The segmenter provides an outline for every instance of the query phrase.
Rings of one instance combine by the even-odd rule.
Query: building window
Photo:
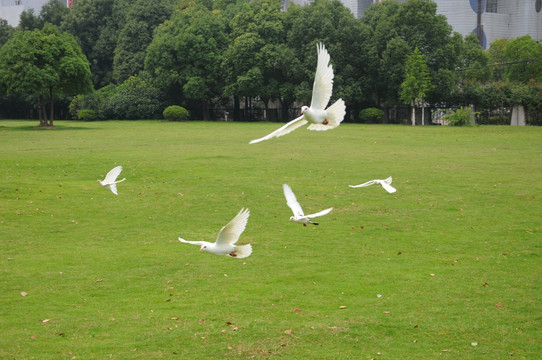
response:
[[[15,6],[20,6],[21,4],[21,0],[15,0],[14,4],[15,2]]]
[[[486,0],[486,12],[491,13],[497,13],[497,0]]]

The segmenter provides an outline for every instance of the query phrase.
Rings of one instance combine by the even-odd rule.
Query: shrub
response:
[[[366,123],[370,123],[379,122],[382,118],[384,115],[384,111],[380,109],[376,108],[367,108],[360,111],[359,116],[361,121]]]
[[[455,110],[447,109],[445,111],[444,119],[447,120],[450,126],[474,126],[475,124],[473,120],[472,121],[472,116],[478,113],[473,113],[471,107],[461,107]]]
[[[163,112],[164,119],[168,120],[169,121],[185,121],[189,119],[189,114],[187,110],[180,106],[174,105],[166,108]]]
[[[132,76],[116,88],[111,97],[107,99],[102,111],[107,118],[126,119],[154,119],[159,118],[163,104],[162,99],[163,95],[160,90],[154,87],[141,76]]]
[[[89,121],[96,120],[97,118],[95,111],[91,109],[83,109],[77,112],[77,119],[80,120],[85,121]]]

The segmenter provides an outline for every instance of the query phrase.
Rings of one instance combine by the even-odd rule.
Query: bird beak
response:
[[[200,250],[200,252],[203,251],[203,248],[200,248],[199,252]]]
[[[302,108],[300,113],[303,114],[305,110],[303,109]]]

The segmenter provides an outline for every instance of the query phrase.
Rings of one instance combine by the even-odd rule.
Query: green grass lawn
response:
[[[280,125],[268,123],[175,123],[144,121],[74,122],[57,121],[57,130],[36,130],[37,121],[0,121],[0,359],[143,359],[166,358],[193,359],[253,358],[316,359],[539,359],[542,353],[541,259],[542,239],[542,127],[421,127],[345,124],[324,134],[300,129],[283,137],[248,146],[248,141],[265,135]],[[177,238],[214,241],[219,230],[245,206],[252,212],[239,243],[252,243],[254,253],[244,260],[201,253],[197,246],[180,243]],[[319,219],[321,225],[304,227],[288,220],[291,215],[282,192],[282,183],[289,183],[307,214],[333,206],[333,212]],[[116,165],[124,165],[118,197],[95,183]],[[388,194],[380,186],[352,189],[347,186],[392,175],[396,194]]]

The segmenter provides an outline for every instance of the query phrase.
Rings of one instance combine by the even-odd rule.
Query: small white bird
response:
[[[338,127],[343,120],[346,113],[344,100],[340,99],[326,109],[326,107],[332,95],[333,81],[334,75],[332,65],[329,64],[330,57],[323,44],[319,43],[317,46],[318,57],[310,108],[304,105],[301,109],[301,116],[293,120],[271,133],[261,138],[250,141],[249,144],[256,143],[276,137],[282,136],[310,122],[309,130],[324,131]]]
[[[215,243],[211,243],[206,241],[188,241],[179,237],[178,239],[182,242],[201,246],[199,251],[205,251],[219,256],[223,256],[227,255],[231,257],[240,258],[244,258],[250,256],[252,252],[252,246],[249,244],[239,246],[235,245],[246,226],[250,214],[249,209],[242,208],[240,212],[226,225],[219,232]]]
[[[380,184],[388,193],[392,193],[397,192],[395,188],[391,186],[392,181],[392,177],[391,176],[383,180],[381,180],[377,179],[366,182],[362,184],[356,185],[348,185],[353,188],[364,187],[369,186],[375,184]]]
[[[283,188],[284,194],[286,198],[287,204],[291,209],[294,215],[290,217],[290,220],[295,222],[302,223],[304,227],[308,222],[314,225],[318,225],[318,223],[311,220],[313,218],[325,215],[334,209],[333,208],[329,208],[314,214],[305,215],[303,211],[301,206],[297,200],[295,195],[289,185],[283,183]]]
[[[122,180],[116,181],[117,178],[123,169],[122,166],[117,166],[108,172],[103,181],[98,179],[97,182],[103,187],[110,190],[116,195],[118,195],[117,190],[116,184],[126,180],[124,177]]]

